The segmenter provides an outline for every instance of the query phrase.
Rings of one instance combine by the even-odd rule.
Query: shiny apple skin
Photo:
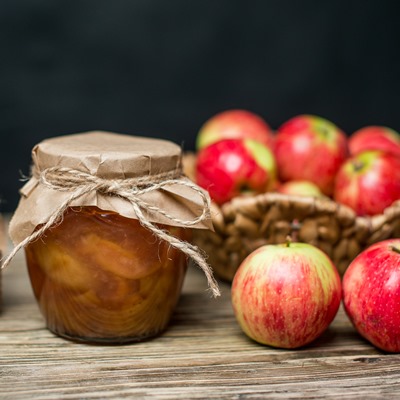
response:
[[[312,115],[299,115],[289,120],[278,129],[275,139],[274,151],[277,163],[279,178],[282,182],[290,180],[307,180],[316,184],[324,194],[330,196],[333,190],[335,176],[338,170],[347,157],[348,153],[347,143],[347,139],[343,131],[329,121],[320,117]]]
[[[209,191],[211,198],[218,204],[223,204],[237,196],[250,193],[262,193],[272,189],[276,182],[276,166],[273,154],[267,147],[260,143],[252,140],[229,139],[216,142],[202,149],[198,154],[196,165],[196,180],[197,184]]]
[[[336,268],[326,254],[314,246],[304,243],[290,243],[292,244],[267,245],[259,248],[249,255],[240,266],[233,280],[231,292],[234,313],[239,324],[247,336],[260,343],[279,348],[297,348],[309,344],[321,335],[328,327],[336,315],[341,301],[341,281]]]
[[[358,255],[348,267],[343,277],[343,303],[346,312],[357,331],[367,340],[379,349],[389,352],[400,353],[400,347],[400,239],[390,239],[374,244]]]
[[[366,151],[348,159],[342,166],[338,172],[335,183],[334,196],[335,201],[346,205],[353,209],[358,216],[375,215],[381,213],[396,200],[400,198],[400,159],[390,154],[379,151]]]
[[[367,126],[358,130],[351,135],[348,142],[350,154],[355,155],[368,150],[379,150],[390,153],[400,158],[400,134],[396,131],[388,127],[382,126]]]
[[[197,151],[217,141],[227,139],[251,139],[262,143],[271,149],[273,147],[274,135],[272,130],[266,121],[258,115],[250,111],[239,109],[234,109],[221,112],[207,120],[201,128],[197,136],[196,145]]]

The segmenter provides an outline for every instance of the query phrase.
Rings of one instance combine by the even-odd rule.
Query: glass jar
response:
[[[115,212],[104,211],[92,206],[68,208],[61,223],[48,230],[43,238],[29,244],[25,249],[28,268],[34,293],[49,329],[60,336],[80,341],[121,343],[135,341],[155,336],[166,328],[177,303],[186,271],[186,255],[155,237],[153,233],[141,226],[137,220],[123,217]],[[177,227],[168,227],[169,232],[183,239],[188,239],[189,230]]]
[[[166,328],[177,303],[185,275],[187,258],[192,258],[205,273],[214,294],[219,294],[216,283],[202,253],[190,243],[191,229],[212,229],[208,194],[183,175],[181,147],[169,141],[96,131],[57,137],[44,140],[32,149],[32,175],[22,188],[20,201],[9,225],[10,237],[16,246],[2,265],[6,265],[18,250],[24,248],[33,290],[49,329],[60,336],[78,341],[110,343],[122,343],[136,341],[155,336]]]

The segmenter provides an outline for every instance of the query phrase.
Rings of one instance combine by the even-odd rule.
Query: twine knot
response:
[[[221,294],[211,269],[207,262],[205,254],[197,247],[172,235],[166,230],[159,227],[148,220],[144,213],[158,214],[163,216],[172,222],[184,227],[192,227],[210,216],[210,202],[208,196],[196,185],[190,181],[181,179],[183,176],[181,168],[166,172],[137,178],[119,179],[105,179],[86,172],[64,167],[52,167],[39,172],[35,167],[32,174],[43,185],[52,190],[70,192],[70,196],[56,209],[47,222],[16,246],[3,263],[2,268],[6,267],[20,249],[42,236],[47,229],[61,221],[66,210],[76,199],[94,191],[105,195],[121,197],[131,204],[138,220],[143,226],[155,234],[158,238],[167,242],[184,253],[194,261],[204,272],[208,281],[209,286],[215,298]],[[173,215],[155,205],[150,204],[142,199],[143,194],[162,189],[171,185],[182,185],[187,187],[200,197],[203,204],[201,215],[191,220],[184,220]]]

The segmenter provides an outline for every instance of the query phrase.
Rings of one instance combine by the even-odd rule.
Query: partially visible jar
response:
[[[187,266],[186,255],[158,238],[136,220],[123,217],[114,212],[104,211],[96,207],[69,208],[65,214],[61,223],[48,230],[43,238],[29,244],[25,249],[28,268],[33,290],[49,329],[60,336],[80,341],[121,343],[136,341],[155,336],[166,328],[179,298]],[[177,227],[168,227],[170,232],[181,239],[189,239],[189,230]]]
[[[219,292],[211,272],[201,253],[189,243],[192,228],[208,229],[212,227],[209,215],[209,198],[206,192],[183,175],[181,161],[181,148],[169,141],[102,132],[90,132],[48,139],[35,146],[32,152],[33,165],[31,178],[21,190],[21,198],[10,224],[10,235],[16,247],[4,263],[5,266],[19,248],[25,248],[27,264],[34,293],[49,329],[60,336],[78,341],[104,343],[123,343],[137,341],[156,336],[167,327],[179,298],[187,266],[187,257],[192,257],[204,271],[214,294]]]

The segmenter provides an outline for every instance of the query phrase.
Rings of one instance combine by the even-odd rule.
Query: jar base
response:
[[[109,337],[105,338],[97,337],[85,337],[77,336],[66,333],[61,333],[48,327],[46,328],[55,335],[64,339],[74,342],[82,344],[95,345],[123,345],[136,343],[146,341],[155,338],[163,333],[166,329],[157,332],[135,337]]]

